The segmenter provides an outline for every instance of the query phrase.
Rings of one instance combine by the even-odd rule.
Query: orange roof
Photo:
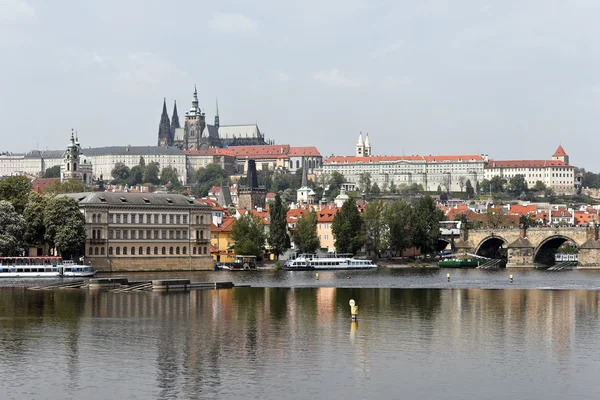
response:
[[[541,168],[555,166],[564,166],[574,168],[559,160],[505,160],[499,161],[493,160],[489,160],[489,161],[485,168],[487,169],[494,168],[504,168],[527,167],[536,167]]]
[[[231,146],[227,148],[230,150],[234,156],[238,157],[259,158],[274,158],[285,157],[289,153],[290,147],[289,145],[259,145],[255,146]]]
[[[60,181],[60,178],[36,178],[32,183],[32,190],[38,193],[42,193],[46,190],[48,186],[54,182],[59,181]]]
[[[552,211],[551,215],[553,216],[551,217],[572,217],[572,215],[568,210],[564,209],[560,209],[558,210]]]
[[[319,152],[316,147],[312,146],[308,146],[304,147],[290,147],[289,151],[288,156],[292,157],[293,156],[314,156],[319,157],[321,156]]]
[[[484,161],[483,157],[479,155],[465,155],[447,156],[441,155],[443,156],[371,156],[367,157],[353,156],[334,156],[327,159],[325,163],[329,164],[336,163],[370,163],[383,162],[406,161],[444,162],[461,161],[467,162],[470,161]]]
[[[339,210],[340,209],[334,206],[329,206],[321,210],[317,211],[317,222],[320,223],[329,223],[333,222],[333,220],[336,214]]]
[[[532,204],[526,206],[524,205],[514,204],[516,205],[510,205],[510,208],[508,212],[509,215],[524,215],[526,216],[531,214],[535,214],[537,210],[536,206]]]
[[[307,209],[292,209],[287,211],[286,218],[287,223],[296,223],[301,216],[310,211]]]
[[[218,148],[214,147],[216,148],[212,148],[201,150],[184,150],[184,154],[189,155],[223,155],[234,156],[234,154],[228,149],[230,148]]]
[[[219,225],[211,224],[211,232],[230,232],[233,224],[236,220],[236,218],[227,216],[224,216],[221,224]]]
[[[563,145],[559,145],[557,149],[553,155],[553,157],[562,157],[567,156],[567,155],[562,146]]]

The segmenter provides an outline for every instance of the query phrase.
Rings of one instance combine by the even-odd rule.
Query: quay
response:
[[[137,281],[129,281],[127,278],[117,277],[111,278],[93,278],[88,281],[82,280],[72,281],[39,286],[29,287],[28,290],[46,290],[69,289],[78,289],[101,290],[116,293],[128,293],[144,291],[161,292],[186,292],[191,290],[206,289],[229,289],[234,287],[233,282],[192,282],[188,279],[172,279]]]

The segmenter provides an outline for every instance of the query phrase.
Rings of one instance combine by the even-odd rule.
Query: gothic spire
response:
[[[169,144],[172,145],[175,137],[175,129],[180,128],[180,123],[177,111],[177,108],[176,101],[174,101],[174,105],[173,112],[171,120],[171,124],[169,140]]]
[[[214,121],[214,126],[218,129],[220,125],[219,111],[218,106],[218,99],[216,99],[216,113]]]
[[[305,157],[302,157],[302,180],[301,185],[304,189],[305,188],[308,186],[307,169],[307,163]]]
[[[168,145],[168,141],[170,134],[170,124],[169,117],[167,112],[166,103],[166,98],[164,98],[163,104],[163,108],[159,125],[158,140],[158,145],[163,147]]]

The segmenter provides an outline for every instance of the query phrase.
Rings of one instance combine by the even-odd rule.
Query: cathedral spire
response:
[[[220,125],[220,121],[218,105],[218,97],[216,100],[216,113],[214,121],[214,126],[218,129]]]
[[[173,112],[171,120],[170,134],[169,139],[169,145],[173,145],[173,143],[175,136],[175,130],[181,127],[178,115],[176,101],[174,101],[174,105]]]
[[[166,103],[166,98],[164,98],[163,104],[163,108],[159,125],[158,140],[158,146],[165,147],[169,145],[170,128],[170,124],[169,117],[167,112]]]

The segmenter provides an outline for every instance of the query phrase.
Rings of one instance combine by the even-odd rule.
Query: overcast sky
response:
[[[323,156],[353,154],[359,131],[369,132],[375,155],[485,153],[496,159],[548,159],[560,143],[570,155],[572,164],[600,172],[596,139],[600,100],[600,0],[530,0],[489,2],[478,0],[310,0],[202,1],[112,0],[94,1],[68,0],[0,0],[0,121],[3,150],[23,151],[35,148],[64,149],[71,127],[79,130],[82,146],[131,145],[155,145],[163,97],[167,98],[170,114],[173,100],[177,100],[182,124],[184,111],[189,108],[194,84],[198,86],[200,105],[212,123],[217,96],[222,124],[257,123],[269,139],[294,145],[316,145]]]

